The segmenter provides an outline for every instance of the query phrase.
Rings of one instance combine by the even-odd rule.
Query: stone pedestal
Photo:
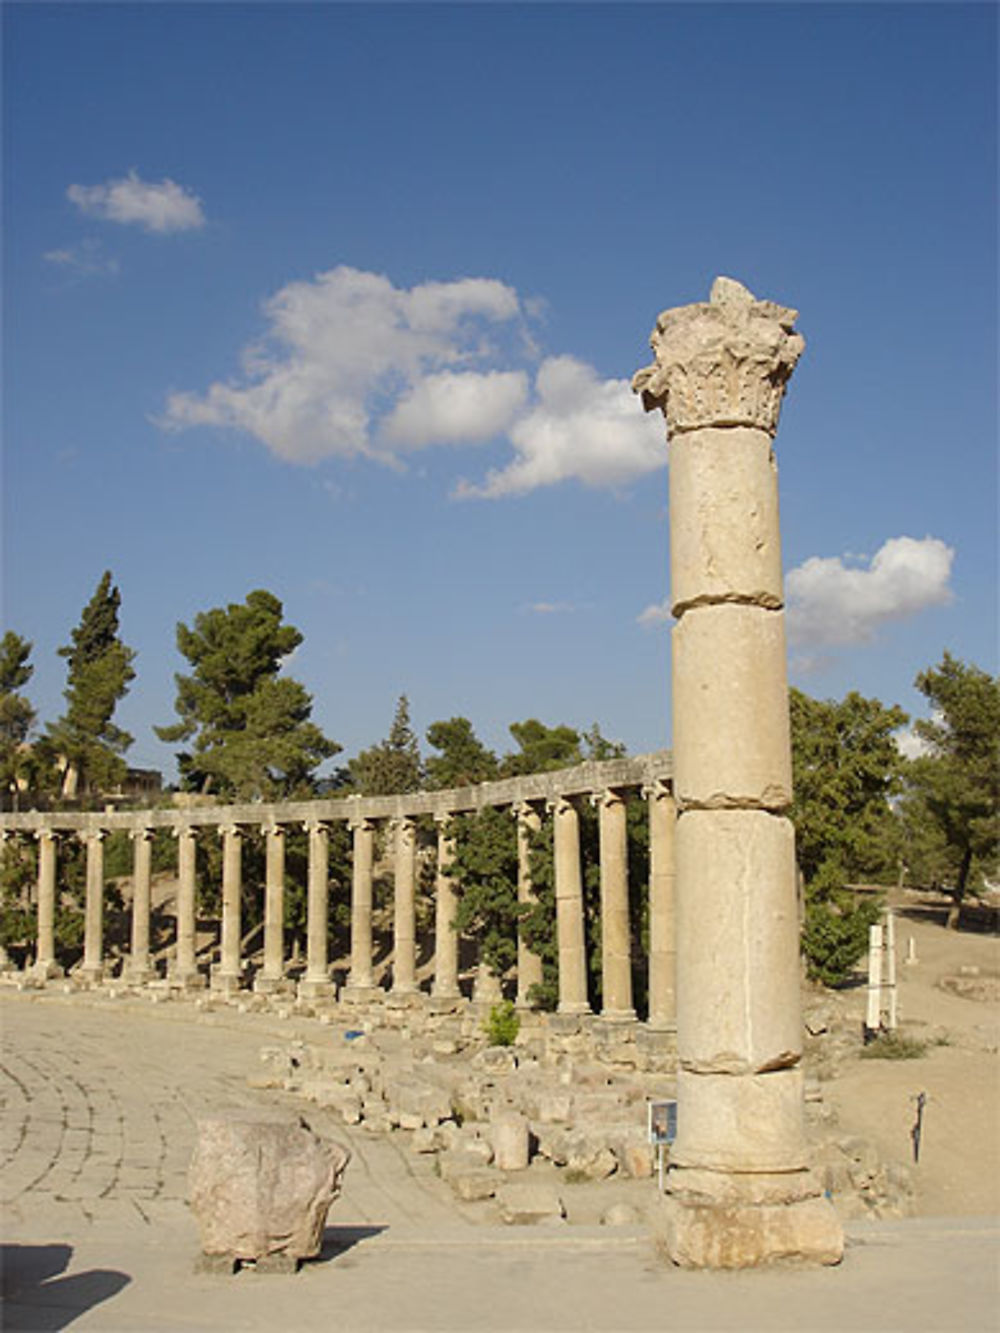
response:
[[[670,517],[673,674],[674,791],[680,813],[676,826],[678,1127],[657,1228],[660,1243],[673,1261],[684,1266],[738,1268],[792,1258],[831,1263],[841,1258],[844,1239],[835,1212],[806,1168],[801,1060],[802,1033],[793,829],[786,814],[792,798],[776,468],[772,447],[783,392],[804,344],[793,328],[796,312],[756,299],[737,282],[718,278],[709,302],[664,312],[651,339],[656,362],[632,381],[648,409],[663,410],[670,440]]]

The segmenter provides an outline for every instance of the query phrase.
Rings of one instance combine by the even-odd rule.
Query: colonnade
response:
[[[360,1003],[383,995],[374,978],[373,888],[377,831],[384,828],[393,877],[391,995],[403,999],[418,995],[416,919],[418,868],[418,818],[431,814],[436,822],[433,999],[447,1003],[459,999],[459,937],[453,925],[459,893],[453,876],[455,816],[487,808],[506,808],[517,821],[517,899],[523,905],[534,901],[529,844],[547,812],[552,816],[560,1014],[590,1014],[579,810],[588,799],[598,809],[602,967],[602,1017],[616,1021],[634,1020],[626,813],[626,797],[641,793],[647,802],[650,834],[649,913],[649,1026],[669,1030],[674,1024],[673,831],[675,817],[669,753],[662,752],[460,789],[407,796],[85,814],[36,812],[0,815],[2,836],[32,836],[38,840],[37,949],[30,973],[42,980],[60,975],[55,946],[59,840],[78,837],[87,848],[83,959],[77,974],[87,984],[100,984],[108,969],[103,937],[104,843],[109,833],[126,830],[134,847],[129,951],[122,968],[123,979],[139,987],[155,980],[183,990],[205,986],[229,994],[244,986],[248,961],[242,957],[243,841],[252,832],[264,836],[263,960],[252,981],[253,990],[266,993],[290,988],[284,935],[285,851],[288,831],[302,828],[308,835],[306,960],[296,988],[303,998],[335,997],[327,942],[330,902],[329,841],[333,825],[344,822],[351,830],[350,969],[339,998]],[[165,978],[157,977],[151,954],[152,841],[164,827],[177,839],[176,935]],[[199,836],[222,839],[221,922],[217,962],[206,975],[197,961],[196,847]],[[542,963],[522,934],[518,939],[516,1001],[528,1008],[532,986],[542,980]]]

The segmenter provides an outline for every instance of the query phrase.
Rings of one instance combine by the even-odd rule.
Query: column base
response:
[[[175,968],[167,971],[166,986],[171,989],[188,990],[197,990],[204,989],[207,984],[206,977],[199,970],[179,971]]]
[[[385,996],[385,1004],[391,1008],[420,1008],[424,1003],[425,997],[415,983],[409,986],[391,989]]]
[[[337,991],[335,983],[326,976],[314,977],[306,976],[299,981],[297,989],[298,997],[302,999],[336,998]]]
[[[61,979],[65,974],[63,968],[54,960],[48,960],[43,962],[35,962],[28,970],[28,975],[34,980],[43,982],[49,980]]]
[[[105,971],[102,964],[83,964],[74,975],[74,979],[84,986],[93,987],[99,986],[104,979]]]
[[[561,1016],[589,1016],[593,1013],[588,1002],[578,1001],[580,1002],[559,1002],[556,1013]]]
[[[349,982],[342,989],[338,998],[341,1003],[353,1005],[365,1005],[382,1002],[385,993],[377,986],[373,984],[357,984]]]
[[[210,976],[210,989],[214,992],[229,995],[238,993],[242,988],[242,979],[240,975],[229,972],[224,972],[213,966]]]
[[[458,1012],[464,1005],[465,1001],[460,991],[456,990],[446,992],[432,992],[427,1003],[428,1013],[439,1015],[445,1015]]]
[[[260,972],[254,978],[252,986],[253,993],[268,995],[286,993],[293,993],[295,989],[294,983],[284,976],[269,976]]]
[[[673,1263],[684,1268],[739,1269],[791,1261],[833,1266],[843,1259],[844,1241],[842,1226],[830,1200],[822,1196],[818,1184],[808,1171],[755,1175],[737,1175],[693,1169],[670,1168],[666,1192],[653,1216],[654,1237],[659,1250]]]
[[[145,986],[156,977],[155,970],[147,963],[141,962],[133,964],[130,960],[123,969],[121,978],[126,984],[136,986]]]
[[[597,1022],[611,1026],[622,1026],[636,1023],[636,1014],[633,1008],[628,1010],[602,1010],[597,1017]]]

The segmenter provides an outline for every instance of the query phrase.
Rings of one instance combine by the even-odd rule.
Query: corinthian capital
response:
[[[804,347],[804,338],[792,329],[798,312],[757,298],[739,283],[721,276],[713,284],[709,301],[667,310],[660,315],[650,340],[655,356],[654,364],[634,374],[632,388],[641,395],[645,410],[661,409],[666,419],[668,435],[714,426],[749,426],[775,435],[784,388]]]

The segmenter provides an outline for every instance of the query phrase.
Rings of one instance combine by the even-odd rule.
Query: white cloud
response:
[[[528,605],[526,609],[534,614],[546,615],[572,613],[578,609],[570,602],[546,602],[542,601]]]
[[[888,539],[865,567],[848,567],[843,557],[813,557],[789,572],[786,579],[789,637],[792,643],[814,645],[851,644],[870,640],[882,624],[914,615],[931,607],[947,604],[952,597],[949,581],[955,551],[933,536],[920,540],[905,536]]]
[[[637,623],[646,627],[659,625],[668,622],[671,618],[669,598],[661,602],[647,606],[637,618]]]
[[[915,759],[933,752],[933,748],[911,728],[907,728],[894,733],[893,738],[897,748],[905,759]]]
[[[117,274],[120,267],[117,259],[105,255],[99,241],[94,238],[86,238],[77,244],[45,252],[42,257],[45,261],[79,277],[86,277]]]
[[[142,181],[133,170],[125,177],[92,186],[73,184],[67,188],[67,197],[85,214],[124,224],[135,224],[153,232],[163,233],[198,228],[206,224],[200,200],[190,191],[167,178],[158,183]]]
[[[433,443],[452,443],[504,428],[526,391],[522,372],[485,373],[471,365],[496,356],[488,335],[516,325],[520,311],[517,293],[498,280],[473,278],[398,289],[384,276],[342,266],[280,289],[264,308],[270,324],[266,339],[244,351],[241,381],[212,384],[204,395],[177,393],[170,395],[161,424],[170,427],[208,425],[245,430],[286,461],[308,464],[327,458],[365,455],[391,461],[395,454]]]
[[[478,373],[445,371],[423,378],[400,400],[382,424],[380,435],[381,441],[410,449],[438,443],[471,443],[492,438],[508,428],[528,397],[528,379],[524,371]]]
[[[482,485],[461,482],[455,493],[462,497],[494,498],[526,492],[573,478],[593,487],[617,487],[666,464],[666,446],[661,423],[642,414],[626,380],[601,379],[592,367],[566,355],[545,359],[536,376],[536,402],[511,428],[509,434],[516,458],[501,469],[490,471]]]

